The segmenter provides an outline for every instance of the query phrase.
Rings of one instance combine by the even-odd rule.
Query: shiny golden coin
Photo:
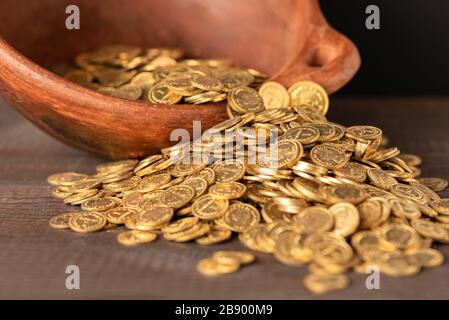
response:
[[[411,220],[413,219],[417,219],[421,217],[421,212],[414,202],[406,200],[407,199],[395,199],[391,198],[393,199],[388,199],[388,201],[391,207],[391,212],[396,216],[401,218],[404,217]]]
[[[245,194],[246,190],[246,186],[244,184],[236,182],[227,182],[223,183],[218,183],[210,187],[209,192],[209,194],[215,197],[225,199],[231,200],[232,199],[237,199],[241,197]]]
[[[347,161],[346,153],[341,149],[333,145],[327,144],[321,144],[323,145],[318,145],[313,148],[310,152],[310,157],[312,161],[318,165],[322,166],[329,169],[336,169],[345,165]]]
[[[241,202],[235,201],[229,207],[223,218],[224,222],[229,229],[235,232],[244,232],[258,224],[260,220],[260,215],[258,210],[254,206],[247,204]]]
[[[397,180],[387,173],[380,169],[379,169],[371,168],[373,169],[368,169],[367,174],[368,177],[371,183],[375,186],[382,189],[386,190],[390,190],[393,186],[394,185],[398,183]]]
[[[245,172],[245,167],[242,163],[238,161],[231,160],[229,161],[225,161],[214,166],[214,170],[217,184],[218,183],[238,181],[244,176]]]
[[[67,189],[68,192],[73,193],[78,193],[87,190],[91,189],[95,189],[99,187],[101,185],[101,181],[100,181],[96,179],[91,179],[87,178],[74,184]]]
[[[395,195],[401,198],[403,198],[415,201],[423,204],[428,203],[428,198],[421,191],[414,187],[409,185],[403,184],[399,184],[399,183],[392,186],[391,185],[390,191]]]
[[[197,224],[198,224],[199,220],[198,218],[194,217],[186,217],[173,222],[162,228],[162,232],[167,233],[172,233],[181,232],[186,230],[192,227]]]
[[[411,225],[418,233],[427,238],[428,238],[443,242],[449,242],[449,233],[443,225],[433,222],[429,220],[421,219],[416,219],[411,221]]]
[[[191,187],[194,189],[196,198],[204,194],[206,191],[208,187],[208,183],[205,179],[198,177],[191,177],[193,178],[186,179],[182,184],[182,185],[186,185]]]
[[[430,248],[422,248],[415,250],[407,251],[406,253],[411,259],[414,264],[423,267],[428,268],[440,266],[444,261],[444,256],[438,251],[434,249]]]
[[[386,224],[382,226],[379,230],[380,235],[384,241],[388,242],[388,245],[397,249],[403,250],[417,248],[421,247],[421,238],[414,228],[413,228],[405,224],[394,223],[396,224]]]
[[[323,275],[309,274],[304,278],[303,283],[307,290],[308,290],[312,293],[317,295],[326,293],[332,291],[338,290],[346,288],[349,284],[349,280],[347,276],[339,274],[331,274]]]
[[[315,107],[313,107],[306,105],[301,105],[294,108],[303,121],[308,123],[312,122],[313,123],[323,123],[327,121],[326,117],[319,112]],[[339,130],[339,134],[334,139],[336,140],[340,138],[344,135],[344,131],[342,130],[341,130],[339,126],[334,126],[334,130]]]
[[[63,189],[67,187],[59,186],[55,188],[53,188],[51,192],[54,197],[60,199],[64,199],[74,194],[66,191],[68,189]]]
[[[196,239],[195,240],[196,243],[202,245],[211,245],[223,242],[231,238],[232,234],[232,231],[225,229],[220,228],[222,227],[211,227],[211,229],[208,233],[201,237]]]
[[[444,198],[446,199],[442,199],[434,201],[430,203],[430,206],[434,209],[439,213],[445,215],[449,215],[449,198]]]
[[[149,90],[148,95],[148,100],[153,103],[162,104],[169,104],[169,105],[178,103],[182,98],[182,95],[175,91],[171,89],[170,88],[166,83],[160,82],[156,84]]]
[[[170,182],[171,178],[171,175],[167,173],[159,173],[161,174],[156,174],[149,176],[147,176],[140,181],[136,188],[136,191],[144,193],[156,190],[160,188]]]
[[[310,144],[315,142],[319,139],[320,135],[320,131],[316,128],[311,126],[303,125],[305,126],[295,127],[290,129],[284,133],[283,137],[286,139],[292,140],[296,140],[302,144]]]
[[[86,179],[87,175],[79,173],[73,172],[67,172],[65,173],[61,173],[52,175],[47,178],[48,183],[52,185],[58,186],[62,185],[63,186],[71,186],[76,183]]]
[[[346,131],[348,136],[356,140],[360,141],[373,140],[381,137],[382,135],[382,130],[376,127],[370,126],[352,126],[354,127],[349,127]]]
[[[366,193],[364,189],[356,185],[343,183],[341,184],[337,184],[332,186],[326,187],[323,189],[326,199],[329,203],[348,202],[354,204],[358,204],[363,201],[366,197]]]
[[[270,151],[268,163],[267,165],[271,168],[275,168],[280,169],[288,167],[292,165],[300,159],[303,155],[303,148],[301,144],[295,140],[280,140],[270,147]]]
[[[288,90],[290,96],[291,106],[298,106],[305,105],[315,107],[322,115],[326,115],[329,105],[329,101],[328,96],[325,90],[318,84],[314,82],[310,81],[299,81],[291,86]]]
[[[103,214],[96,212],[82,212],[70,218],[69,225],[70,229],[76,232],[81,233],[88,233],[98,231],[102,229],[107,225],[107,221]]]
[[[358,207],[360,218],[360,222],[359,229],[363,229],[374,228],[380,225],[386,221],[389,217],[391,212],[391,208],[389,202],[385,199],[381,197],[372,197],[358,205]]]
[[[303,209],[299,214],[293,216],[293,221],[298,228],[303,232],[309,234],[317,232],[323,232],[328,231],[332,229],[334,224],[334,218],[326,208],[316,206]]]
[[[49,223],[52,228],[59,229],[66,229],[70,228],[69,223],[70,219],[79,213],[80,212],[65,212],[67,213],[62,213],[55,216],[50,219]]]
[[[215,172],[213,169],[209,168],[205,168],[199,172],[192,175],[186,178],[186,180],[190,179],[191,178],[202,178],[206,180],[207,181],[209,185],[211,185],[216,181],[216,177]]]
[[[64,199],[64,203],[68,203],[72,204],[76,203],[81,202],[84,200],[86,200],[91,197],[95,195],[99,192],[97,189],[92,189],[94,190],[88,190],[80,192],[81,193],[74,194]]]
[[[367,176],[367,170],[364,166],[359,164],[355,162],[348,162],[343,166],[334,170],[334,172],[336,176],[346,178],[355,181],[359,183],[363,183],[366,180]]]
[[[264,105],[266,109],[278,109],[285,108],[289,107],[290,101],[290,97],[285,87],[279,83],[272,81],[268,81],[263,84],[259,89],[259,95],[262,97]]]
[[[118,192],[130,190],[136,187],[137,187],[141,180],[138,176],[133,176],[119,181],[106,184],[103,185],[103,189]]]
[[[194,240],[199,238],[202,237],[210,232],[211,228],[209,224],[203,223],[199,223],[186,230],[180,232],[172,233],[164,233],[164,238],[171,241],[180,242],[186,242]]]
[[[208,276],[215,276],[223,274],[231,273],[236,271],[240,268],[240,264],[236,261],[229,263],[224,264],[219,262],[212,258],[206,258],[208,259],[203,259],[198,262],[197,269],[201,274]]]
[[[383,254],[381,261],[380,259],[379,265],[381,272],[386,274],[389,276],[397,277],[404,276],[410,276],[415,274],[419,272],[421,268],[421,266],[414,264],[412,259],[408,256],[398,252],[394,252],[390,253]]]
[[[152,232],[147,231],[133,230],[123,232],[119,233],[117,237],[117,241],[121,244],[127,246],[134,246],[138,245],[152,242],[157,239],[157,234]]]
[[[107,219],[109,223],[118,224],[123,224],[128,220],[133,218],[137,215],[138,211],[136,209],[124,207],[117,207],[109,210],[105,212],[104,213],[105,218]]]
[[[248,252],[238,251],[226,251],[222,250],[220,251],[216,251],[212,256],[212,258],[220,262],[221,263],[225,263],[225,264],[229,262],[232,263],[237,260],[240,264],[247,264],[251,263],[255,260],[255,256],[252,254]]]
[[[174,212],[172,208],[162,207],[156,207],[156,206],[149,209],[139,212],[135,217],[135,223],[144,227],[152,228],[161,226],[167,223],[173,218]]]
[[[192,208],[192,214],[198,218],[204,220],[213,220],[222,216],[223,216],[228,209],[229,205],[229,201],[226,199],[221,199],[208,194],[199,197],[199,198],[194,201]]]
[[[110,197],[105,197],[97,199],[92,199],[85,201],[81,204],[81,209],[85,211],[92,211],[101,212],[106,211],[115,207],[118,205],[116,198]]]
[[[240,87],[231,90],[228,95],[228,101],[230,106],[236,111],[242,113],[253,113],[260,112],[265,110],[264,103],[261,96],[255,90],[248,87]]]
[[[333,141],[336,134],[336,126],[333,125],[326,122],[323,122],[319,123],[309,123],[308,126],[312,127],[318,130],[319,132],[319,136],[318,141],[324,142]]]
[[[189,203],[193,199],[195,195],[195,190],[191,187],[187,185],[180,185],[171,187],[166,190],[162,193],[160,197],[160,201],[161,205],[168,207],[177,209],[182,207]]]
[[[333,233],[342,237],[346,237],[356,232],[359,225],[360,219],[359,212],[357,208],[351,203],[345,202],[341,202],[335,204],[329,208],[329,213],[333,216],[334,224]]]
[[[445,190],[448,186],[448,181],[445,179],[433,177],[422,177],[417,179],[418,181],[434,191],[437,192]]]
[[[208,91],[218,91],[222,90],[223,86],[224,86],[222,82],[216,78],[199,74],[198,74],[191,77],[191,82],[193,86],[199,89],[205,90]]]

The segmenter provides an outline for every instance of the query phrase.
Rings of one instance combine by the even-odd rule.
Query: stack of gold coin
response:
[[[97,91],[101,93],[129,100],[142,100],[159,104],[172,104],[183,103],[200,104],[208,102],[219,102],[227,99],[228,92],[235,88],[242,86],[257,86],[267,77],[257,70],[238,67],[227,60],[213,59],[182,59],[183,55],[182,50],[158,48],[145,49],[131,46],[116,45],[99,48],[93,51],[79,54],[75,59],[74,64],[61,64],[55,67],[54,71],[69,80]]]
[[[264,82],[258,92],[246,85],[229,90],[228,105],[229,119],[214,126],[193,142],[163,149],[160,154],[139,160],[125,160],[99,165],[94,175],[72,172],[53,175],[47,179],[54,186],[53,195],[72,205],[81,205],[82,213],[66,212],[52,219],[49,223],[56,228],[69,228],[76,232],[91,232],[121,224],[130,230],[118,235],[118,241],[126,246],[154,241],[159,234],[168,241],[183,242],[193,241],[200,245],[213,245],[231,239],[236,233],[243,246],[262,254],[272,254],[277,261],[292,268],[307,266],[310,273],[304,280],[305,287],[313,293],[318,294],[347,287],[349,283],[346,273],[351,270],[362,272],[374,264],[384,274],[395,277],[414,275],[424,268],[434,267],[443,263],[443,255],[431,246],[435,243],[449,243],[449,199],[441,199],[437,193],[447,187],[448,182],[442,178],[419,177],[421,160],[417,155],[401,154],[397,147],[388,147],[382,129],[367,125],[345,126],[326,120],[329,101],[325,90],[314,82],[300,81],[287,89],[275,82]],[[241,264],[227,254],[217,253],[215,257],[200,261],[197,269],[202,273],[215,275],[236,271]]]

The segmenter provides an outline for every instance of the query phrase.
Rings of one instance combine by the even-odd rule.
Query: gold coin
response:
[[[303,148],[301,144],[295,140],[282,140],[277,142],[272,146],[270,146],[270,151],[268,167],[272,168],[276,168],[280,169],[288,167],[292,165],[296,162],[302,157],[303,153]]]
[[[171,175],[167,173],[159,173],[161,174],[156,174],[149,176],[147,176],[140,181],[136,188],[136,191],[144,193],[156,190],[160,188],[171,181]]]
[[[319,132],[319,136],[318,141],[325,142],[333,140],[336,134],[336,126],[330,124],[326,122],[323,122],[319,123],[309,123],[308,126],[312,127],[318,130]]]
[[[127,246],[134,246],[146,243],[148,243],[152,242],[157,239],[157,234],[152,232],[147,231],[133,230],[123,232],[119,233],[117,237],[117,241],[121,244]]]
[[[123,224],[128,220],[133,218],[137,215],[138,211],[136,209],[124,207],[117,207],[109,210],[104,213],[105,218],[111,223],[116,224]]]
[[[304,125],[306,126],[296,127],[292,128],[285,132],[283,136],[286,139],[291,140],[295,140],[301,143],[302,144],[311,144],[315,142],[319,139],[320,135],[320,131],[316,128],[311,126]]]
[[[238,181],[244,176],[245,172],[245,168],[243,164],[238,161],[231,160],[229,161],[225,161],[214,166],[214,170],[217,184],[218,183]]]
[[[61,229],[66,229],[70,228],[69,223],[70,219],[74,216],[78,214],[80,212],[65,212],[51,218],[49,222],[49,223],[52,228]]]
[[[284,86],[279,83],[272,81],[268,81],[263,84],[259,89],[259,95],[262,97],[264,105],[266,109],[278,109],[285,108],[289,107],[290,101],[290,97],[287,91]]]
[[[88,233],[98,231],[102,229],[107,225],[107,221],[103,214],[96,212],[82,212],[78,214],[71,217],[69,221],[69,225],[70,229],[76,232],[81,233]]]
[[[209,194],[215,197],[225,199],[231,200],[232,199],[237,199],[241,197],[245,194],[246,190],[246,186],[244,184],[236,182],[226,182],[222,183],[218,183],[210,187],[209,192]]]
[[[361,141],[372,140],[380,138],[382,135],[382,130],[376,127],[370,126],[352,126],[347,129],[346,132],[348,136],[356,140]]]
[[[382,258],[379,262],[380,271],[390,276],[396,277],[401,276],[410,276],[415,274],[419,272],[421,268],[421,266],[414,264],[412,259],[408,256],[398,252],[393,252],[391,253],[385,253]]]
[[[359,164],[355,162],[348,162],[343,166],[334,170],[334,172],[336,176],[345,178],[353,180],[359,183],[363,183],[366,180],[367,176],[367,170],[364,166]]]
[[[167,84],[163,82],[160,82],[156,84],[149,90],[148,95],[148,100],[153,103],[160,104],[169,104],[169,105],[178,103],[182,98],[182,95],[175,91],[171,89],[170,88]]]
[[[110,197],[104,197],[102,198],[96,199],[92,199],[85,201],[81,204],[81,209],[85,211],[94,211],[99,212],[106,211],[118,205],[116,198]]]
[[[439,266],[444,263],[444,256],[438,251],[434,249],[430,248],[419,248],[421,249],[407,251],[406,253],[411,259],[413,263],[417,265],[422,267],[429,268]]]
[[[202,274],[208,276],[215,276],[223,274],[231,273],[236,271],[240,268],[240,264],[239,263],[234,261],[234,262],[224,264],[219,262],[212,258],[206,258],[208,259],[203,259],[198,262],[197,266],[197,270]]]
[[[386,224],[381,227],[379,231],[380,235],[384,241],[388,242],[388,245],[397,249],[403,250],[417,248],[421,247],[421,239],[419,235],[415,230],[415,229],[405,224],[394,223],[396,224]]]
[[[95,195],[100,191],[96,189],[92,189],[94,190],[89,190],[83,191],[79,193],[74,194],[64,199],[64,203],[68,203],[72,204],[80,202],[89,198]]]
[[[182,185],[186,185],[191,187],[194,189],[196,198],[204,194],[206,191],[208,187],[208,183],[205,179],[198,177],[194,177],[186,180],[182,183]]]
[[[228,209],[229,205],[229,201],[226,199],[220,199],[208,194],[199,197],[199,198],[194,201],[192,208],[192,214],[200,219],[205,220],[212,220],[223,216]]]
[[[360,224],[359,229],[365,229],[377,227],[386,221],[390,215],[391,209],[390,205],[387,200],[381,197],[372,197],[358,205],[358,207],[360,218]]]
[[[153,228],[161,226],[167,223],[173,218],[174,212],[172,208],[164,207],[156,207],[156,206],[149,209],[139,212],[135,217],[135,223],[143,227]]]
[[[237,201],[234,201],[229,207],[227,211],[224,215],[224,222],[229,229],[235,232],[244,232],[258,224],[260,220],[260,215],[258,210],[254,206]]]
[[[208,233],[209,233],[211,228],[209,224],[203,223],[199,223],[186,230],[180,232],[174,233],[164,233],[164,238],[171,241],[180,242],[186,242],[194,240],[203,236]]]
[[[397,180],[387,173],[380,169],[379,169],[372,168],[367,170],[367,175],[371,183],[375,186],[382,189],[386,190],[390,190],[393,186],[394,185],[398,183]]]
[[[421,191],[414,187],[409,185],[397,183],[391,186],[390,191],[395,195],[401,198],[403,198],[415,201],[424,204],[429,202],[427,197]]]
[[[191,81],[192,85],[197,88],[200,89],[208,91],[218,91],[222,90],[223,86],[223,82],[222,84],[221,81],[216,78],[199,74],[192,76]]]
[[[327,144],[321,144],[321,145],[314,146],[310,152],[310,157],[312,161],[318,165],[322,166],[329,169],[336,169],[345,165],[347,161],[346,153],[341,149],[333,145]]]
[[[347,276],[339,274],[332,274],[322,275],[312,274],[308,274],[303,281],[304,286],[312,293],[317,295],[326,293],[332,291],[338,290],[346,288],[349,284],[349,280]]]
[[[411,221],[411,225],[418,233],[427,238],[429,238],[443,242],[449,242],[449,232],[445,229],[443,225],[427,220],[423,219],[416,219]]]
[[[162,227],[162,232],[167,233],[172,233],[181,232],[186,230],[194,226],[194,225],[198,224],[199,220],[198,218],[194,217],[186,217],[173,222],[172,222],[163,228]]]
[[[223,242],[231,238],[232,234],[232,231],[218,227],[211,227],[211,229],[208,233],[201,237],[196,239],[195,240],[196,243],[202,245],[211,245]]]
[[[265,110],[264,104],[261,96],[255,90],[248,87],[240,87],[233,89],[229,92],[228,97],[228,101],[230,106],[236,111],[242,113],[253,113],[260,112]]]
[[[303,232],[308,234],[318,232],[324,232],[333,229],[334,221],[333,217],[327,209],[322,207],[314,206],[303,209],[299,214],[293,216],[293,221],[298,228]]]
[[[252,254],[248,252],[238,251],[226,251],[222,250],[220,251],[216,251],[212,256],[212,258],[220,262],[221,263],[225,263],[225,264],[229,262],[232,263],[237,260],[240,264],[247,264],[251,263],[255,260],[255,256]]]
[[[436,192],[442,191],[446,189],[448,185],[448,181],[445,179],[433,177],[422,177],[417,179],[418,181],[426,186]]]
[[[329,213],[333,216],[334,224],[333,233],[342,237],[346,237],[356,232],[359,225],[360,219],[359,212],[357,208],[351,203],[345,202],[341,202],[335,204],[329,208]]]
[[[65,173],[61,173],[52,175],[47,178],[48,183],[52,185],[58,186],[62,185],[63,186],[71,186],[76,183],[86,179],[87,175],[79,173],[73,172],[67,172]]]
[[[444,198],[446,199],[435,200],[437,201],[432,201],[429,205],[439,213],[445,215],[449,215],[449,198]]]
[[[67,189],[67,192],[74,193],[78,193],[86,190],[99,188],[98,187],[101,185],[101,181],[100,181],[96,179],[91,179],[87,178],[74,184]]]
[[[171,187],[166,190],[161,194],[160,199],[160,203],[164,206],[177,209],[182,207],[188,203],[194,198],[195,194],[195,190],[191,187],[187,185],[179,185],[177,186]]]
[[[326,115],[329,105],[329,101],[328,96],[326,92],[323,87],[316,83],[311,81],[299,81],[292,85],[288,90],[290,96],[291,106],[298,106],[305,105],[315,107],[322,115]]]
[[[110,173],[119,172],[129,169],[134,169],[134,167],[138,164],[138,160],[129,159],[127,160],[123,160],[112,162],[97,165],[96,169],[98,173],[102,174],[106,174]]]
[[[323,189],[326,199],[329,203],[348,202],[353,204],[357,204],[363,201],[366,197],[366,192],[360,187],[356,185],[343,183],[335,185],[326,187]]]
[[[186,180],[190,179],[191,178],[201,178],[205,179],[208,183],[209,185],[213,184],[216,180],[216,177],[215,172],[213,169],[209,168],[206,168],[186,178]]]

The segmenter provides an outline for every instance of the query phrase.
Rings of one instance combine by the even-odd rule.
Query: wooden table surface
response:
[[[53,173],[65,171],[91,172],[102,160],[68,147],[42,133],[9,108],[4,102],[0,102],[0,298],[132,298],[157,299],[313,299],[302,286],[302,278],[306,273],[306,268],[290,268],[277,263],[271,255],[257,254],[258,261],[234,274],[216,278],[206,278],[195,271],[197,260],[208,256],[217,249],[235,249],[241,247],[237,239],[214,247],[203,247],[193,244],[175,244],[159,239],[155,243],[135,248],[125,248],[116,243],[117,230],[85,235],[50,229],[47,221],[56,214],[68,208],[50,195],[50,188],[46,182],[46,177]],[[387,99],[371,98],[333,98],[328,118],[346,125],[359,124],[372,124],[381,127],[390,139],[392,145],[398,145],[403,152],[420,154],[423,159],[423,175],[449,178],[449,98],[391,98]],[[348,289],[324,295],[320,299],[414,299],[449,299],[449,262],[440,267],[424,271],[416,276],[407,278],[391,278],[381,275],[380,290],[368,290],[364,287],[366,275],[350,274],[352,284]],[[80,290],[67,290],[65,284],[66,277],[65,270],[68,265],[77,265],[80,269]],[[449,246],[440,246],[447,260],[449,260]],[[447,189],[442,195],[449,196]]]

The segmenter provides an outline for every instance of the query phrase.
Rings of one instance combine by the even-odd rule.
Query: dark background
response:
[[[358,46],[362,59],[362,67],[353,80],[338,93],[343,95],[353,94],[422,95],[449,95],[449,0],[374,0],[370,1],[362,0],[320,0],[321,6],[325,15],[332,26],[350,38]],[[366,17],[365,10],[367,6],[372,4],[378,6],[380,10],[380,30],[368,30],[365,26]]]

